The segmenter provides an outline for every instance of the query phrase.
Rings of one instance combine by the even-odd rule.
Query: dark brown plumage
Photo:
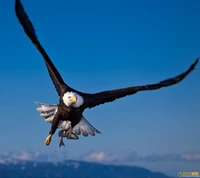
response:
[[[195,62],[183,73],[173,78],[168,79],[162,81],[158,83],[141,86],[136,86],[125,88],[115,90],[105,91],[93,94],[83,93],[72,88],[67,85],[64,81],[49,57],[40,43],[37,37],[33,26],[26,13],[25,12],[20,0],[16,0],[15,7],[15,11],[18,19],[24,30],[26,34],[38,50],[43,57],[50,76],[56,89],[59,96],[60,96],[60,100],[58,106],[58,111],[55,115],[53,120],[51,129],[48,136],[46,140],[46,146],[50,143],[52,136],[56,130],[61,119],[64,121],[68,120],[72,122],[72,128],[78,124],[82,116],[83,111],[87,108],[91,108],[105,103],[110,102],[123,97],[134,94],[140,91],[152,90],[156,90],[161,88],[170,86],[178,83],[184,79],[195,67],[198,62],[199,58],[197,58]],[[66,99],[65,101],[65,94],[69,92],[74,92],[82,97],[83,101],[79,107],[71,105],[65,105],[69,101]],[[69,136],[70,138],[70,131]]]

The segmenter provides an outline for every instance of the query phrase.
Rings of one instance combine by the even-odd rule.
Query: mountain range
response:
[[[96,177],[101,178],[120,178],[124,177],[135,178],[171,178],[163,173],[157,172],[152,172],[147,169],[141,167],[133,166],[112,165],[108,165],[96,163],[80,161],[67,160],[65,161],[53,163],[54,162],[47,162],[25,161],[13,160],[12,162],[8,162],[0,163],[0,177],[4,178],[7,177],[21,177],[19,178],[28,177],[55,177],[53,178],[60,177],[66,177],[87,178],[85,177],[92,178]]]

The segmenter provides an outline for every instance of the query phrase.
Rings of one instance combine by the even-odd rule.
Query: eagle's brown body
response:
[[[75,125],[79,123],[80,120],[83,113],[84,109],[83,107],[77,108],[68,107],[63,103],[62,99],[59,100],[61,100],[59,104],[58,105],[58,113],[59,113],[61,118],[63,119],[61,120],[68,120],[72,122],[72,126],[74,127]]]
[[[46,140],[46,146],[50,143],[52,134],[53,135],[57,128],[60,120],[68,120],[72,122],[72,127],[76,126],[79,122],[82,116],[83,112],[86,108],[91,108],[105,103],[110,102],[123,97],[134,94],[140,91],[155,90],[173,85],[178,83],[184,79],[194,68],[198,62],[199,57],[186,71],[175,77],[153,84],[146,85],[140,86],[134,86],[115,90],[105,91],[93,94],[83,93],[72,88],[67,85],[63,80],[61,76],[49,57],[40,43],[37,37],[34,29],[32,24],[24,10],[20,0],[16,0],[15,7],[15,11],[18,19],[24,30],[24,31],[29,38],[41,54],[42,55],[48,71],[51,78],[58,94],[60,99],[58,106],[58,110],[54,117],[49,135]],[[68,92],[74,92],[84,99],[84,102],[79,107],[67,106],[66,105],[62,97]]]

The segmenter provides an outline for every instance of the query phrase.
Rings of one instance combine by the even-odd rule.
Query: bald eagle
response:
[[[67,127],[67,138],[71,138],[74,137],[74,133],[80,133],[81,128],[86,130],[85,134],[89,133],[93,136],[95,132],[99,134],[99,131],[89,124],[83,115],[84,110],[88,108],[92,108],[101,104],[107,103],[126,96],[134,94],[140,91],[152,90],[156,90],[161,88],[170,86],[178,83],[184,79],[195,67],[198,62],[199,58],[197,58],[193,64],[184,72],[177,76],[173,78],[167,79],[157,83],[153,84],[146,85],[140,86],[135,86],[113,90],[100,92],[92,94],[79,91],[72,88],[65,83],[58,71],[49,57],[40,43],[35,32],[34,28],[25,11],[20,1],[21,0],[16,0],[15,5],[15,11],[16,15],[26,34],[35,46],[42,56],[46,65],[49,75],[52,81],[59,96],[59,104],[53,106],[54,109],[49,113],[52,113],[48,115],[48,110],[51,110],[51,106],[46,106],[42,105],[40,112],[41,114],[45,114],[48,116],[41,116],[47,119],[52,123],[51,128],[45,142],[46,146],[50,144],[52,137],[58,127],[63,128]],[[82,122],[84,126],[78,125]]]

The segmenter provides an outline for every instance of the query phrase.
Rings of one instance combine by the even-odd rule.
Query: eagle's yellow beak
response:
[[[73,95],[70,99],[71,102],[74,103],[77,101],[77,97]]]

